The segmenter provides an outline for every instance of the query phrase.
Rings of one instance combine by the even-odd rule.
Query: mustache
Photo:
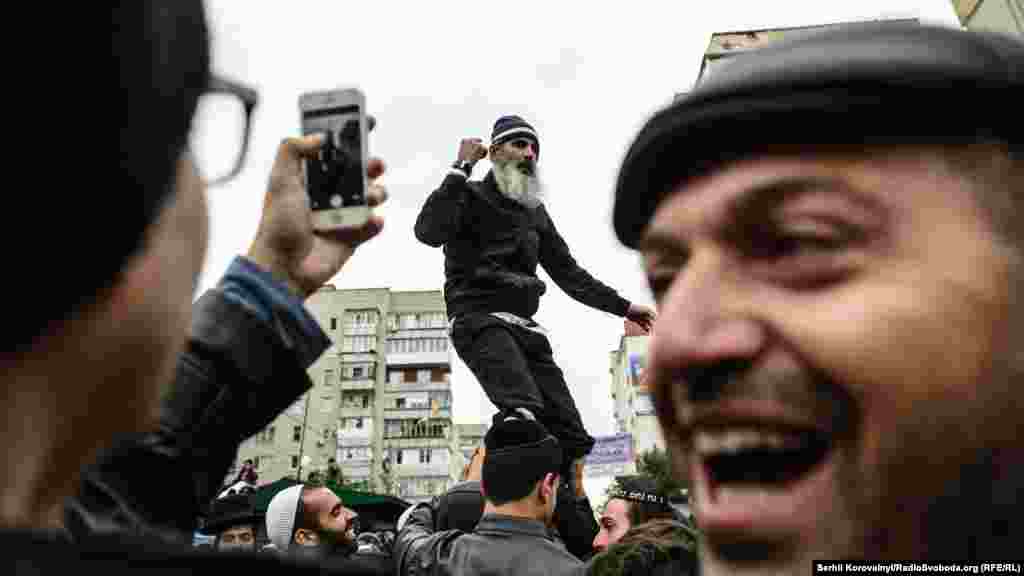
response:
[[[651,383],[654,393],[655,408],[663,422],[668,423],[675,429],[688,429],[698,415],[730,402],[766,402],[780,406],[802,418],[816,423],[830,433],[836,433],[846,429],[852,420],[851,415],[856,402],[854,397],[844,388],[823,374],[815,371],[798,368],[766,369],[756,367],[748,360],[727,360],[704,366],[652,374]]]

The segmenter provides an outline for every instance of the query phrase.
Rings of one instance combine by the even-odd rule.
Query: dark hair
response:
[[[499,422],[490,428],[485,438],[485,456],[482,473],[482,484],[486,499],[496,506],[523,499],[532,493],[538,483],[549,473],[558,474],[561,462],[561,449],[556,439],[540,424],[532,420],[516,418]]]
[[[298,500],[298,507],[295,525],[293,533],[299,529],[304,529],[320,532],[320,521],[315,511],[311,510],[306,506],[304,501],[314,490],[327,489],[316,485],[304,484]]]
[[[670,520],[676,517],[670,504],[657,502],[642,502],[623,498],[629,505],[629,518],[631,527],[635,527],[653,520]],[[628,493],[637,492],[662,496],[659,492],[656,481],[652,478],[645,476],[631,476],[617,479],[615,488],[619,491]],[[618,498],[613,491],[612,498]]]
[[[625,576],[630,575],[647,576],[665,574],[691,574],[696,572],[696,556],[697,534],[695,530],[684,524],[669,520],[655,520],[632,527],[621,539],[596,556],[589,562],[587,574],[594,576]]]
[[[201,0],[147,1],[116,2],[112,7],[112,46],[118,85],[113,92],[113,120],[119,124],[119,149],[114,160],[114,181],[100,193],[61,194],[62,211],[46,210],[45,203],[53,201],[44,193],[21,198],[29,212],[47,213],[47,227],[75,240],[75,253],[88,258],[90,264],[77,271],[72,280],[36,249],[9,250],[7,265],[31,282],[7,282],[3,291],[4,301],[30,303],[32,314],[11,315],[0,335],[0,349],[10,352],[24,352],[49,330],[97,299],[116,282],[129,257],[139,251],[148,227],[154,222],[173,187],[177,162],[185,147],[194,110],[209,78],[209,38]],[[24,226],[13,218],[21,218],[25,210],[15,210],[0,225],[2,244],[12,246],[25,237]],[[72,137],[82,142],[90,135],[72,132]]]

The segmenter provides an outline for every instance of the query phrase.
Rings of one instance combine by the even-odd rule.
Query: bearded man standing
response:
[[[453,345],[482,385],[489,399],[504,413],[526,410],[557,438],[563,450],[562,478],[575,491],[574,461],[588,454],[595,441],[586,431],[560,369],[555,363],[545,329],[531,319],[547,286],[535,275],[539,263],[561,289],[577,300],[596,309],[627,318],[648,329],[655,317],[650,309],[630,303],[611,288],[595,279],[577,264],[542,203],[542,186],[537,170],[539,139],[534,128],[519,116],[503,116],[495,122],[489,151],[479,139],[463,139],[457,160],[439,188],[429,196],[415,224],[415,237],[429,246],[444,247],[446,280],[444,289]],[[493,167],[482,181],[468,181],[473,168],[489,152]]]

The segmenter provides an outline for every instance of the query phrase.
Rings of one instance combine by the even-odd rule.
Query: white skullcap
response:
[[[268,538],[278,551],[283,552],[289,550],[296,521],[296,515],[303,485],[298,484],[278,492],[271,500],[268,506],[265,519]]]

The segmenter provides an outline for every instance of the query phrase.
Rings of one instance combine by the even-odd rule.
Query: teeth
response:
[[[755,449],[793,450],[802,448],[805,443],[800,435],[767,430],[745,429],[712,430],[703,430],[694,434],[694,447],[697,453],[702,456],[721,454],[734,454]]]

